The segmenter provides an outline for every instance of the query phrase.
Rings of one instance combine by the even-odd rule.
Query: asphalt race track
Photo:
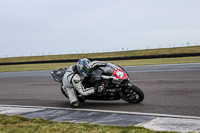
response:
[[[196,116],[200,116],[200,63],[191,63],[189,64],[165,65],[161,65],[153,66],[155,65],[144,66],[126,67],[133,83],[138,86],[143,90],[145,94],[145,98],[143,102],[139,104],[131,104],[126,102],[122,100],[118,101],[86,101],[81,104],[79,108],[90,109],[108,110],[123,111],[138,112],[151,113],[168,114],[179,115]],[[52,78],[49,71],[30,71],[26,72],[6,72],[0,73],[0,104],[17,105],[41,106],[58,107],[63,107],[70,108],[69,101],[62,94],[60,90],[60,84],[55,82]]]

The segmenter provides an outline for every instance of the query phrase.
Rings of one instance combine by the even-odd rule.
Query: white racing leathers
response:
[[[93,61],[88,64],[91,69],[93,69],[99,67],[104,67],[108,64],[106,62],[98,61]]]
[[[75,73],[74,72],[75,67],[74,65],[69,67],[64,75],[63,79],[62,83],[63,81],[63,86],[62,86],[63,88],[67,94],[69,98],[70,102],[71,103],[72,103],[78,100],[77,98],[76,91],[73,89],[76,89],[82,96],[86,96],[91,94],[94,93],[94,89],[93,87],[91,88],[84,88],[83,84],[82,86],[82,80],[83,82],[84,78],[82,75]]]
[[[67,94],[70,101],[70,103],[76,102],[78,99],[77,100],[77,95],[75,89],[83,96],[86,96],[94,93],[94,87],[89,88],[85,88],[82,84],[83,79],[84,81],[84,76],[83,76],[78,73],[73,72],[77,70],[73,70],[76,69],[75,65],[73,65],[69,67],[65,73],[63,77],[62,83],[63,83],[62,89],[63,88]],[[89,62],[89,66],[92,68],[106,66],[107,63],[106,62],[94,61],[90,63]]]

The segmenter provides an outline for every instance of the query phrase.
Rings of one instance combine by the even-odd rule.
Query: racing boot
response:
[[[79,103],[78,99],[77,101],[75,101],[71,103],[70,102],[71,107],[75,108],[78,107]]]

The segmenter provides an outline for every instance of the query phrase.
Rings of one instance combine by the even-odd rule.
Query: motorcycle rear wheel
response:
[[[142,90],[138,87],[134,85],[130,86],[132,87],[121,89],[123,90],[119,92],[121,93],[119,93],[122,99],[127,102],[132,103],[138,103],[142,102],[144,98],[144,94]]]

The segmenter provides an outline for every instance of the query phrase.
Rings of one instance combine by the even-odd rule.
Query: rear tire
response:
[[[127,102],[132,103],[138,103],[142,102],[144,98],[144,94],[142,90],[138,87],[134,85],[130,86],[132,87],[123,88],[121,92],[120,90],[120,93],[119,93],[122,99]]]

